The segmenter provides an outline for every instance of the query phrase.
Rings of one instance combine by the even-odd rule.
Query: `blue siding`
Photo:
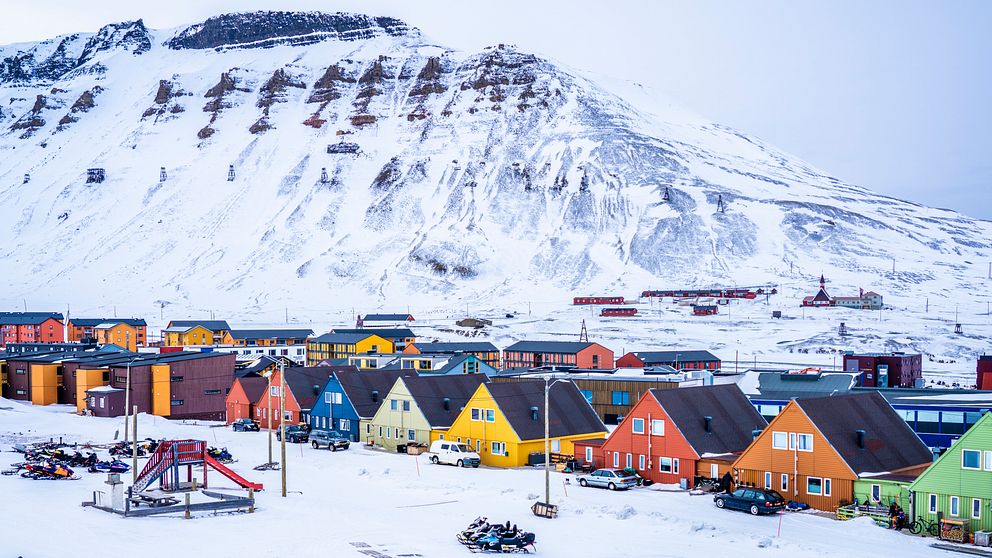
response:
[[[318,399],[314,404],[310,413],[312,418],[312,428],[316,430],[337,430],[343,434],[347,434],[354,443],[360,440],[359,423],[360,419],[337,378],[331,375]],[[333,402],[333,394],[340,394],[341,403],[328,403],[328,394],[332,394],[331,398]],[[340,428],[342,419],[348,421],[350,427],[346,430]]]

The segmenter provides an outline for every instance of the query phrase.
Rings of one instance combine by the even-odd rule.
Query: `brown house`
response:
[[[930,450],[879,393],[873,392],[807,399],[792,400],[733,464],[733,476],[737,484],[775,489],[787,499],[802,502],[816,509],[830,511],[853,501],[853,484],[861,475],[869,473],[909,474],[916,475],[930,465],[932,458]]]

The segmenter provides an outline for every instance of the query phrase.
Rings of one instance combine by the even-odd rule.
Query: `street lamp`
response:
[[[263,353],[260,356],[278,365],[280,373],[280,383],[279,387],[280,395],[280,416],[279,425],[280,431],[281,461],[280,465],[282,486],[281,491],[282,497],[287,497],[286,450],[285,411],[285,368],[286,364],[284,359],[277,359],[269,355]],[[268,460],[267,467],[270,469],[273,463],[272,456],[272,411],[271,372],[265,376],[268,378],[268,410],[267,414],[268,426]]]
[[[559,382],[566,382],[571,383],[571,380],[565,379],[554,379],[549,376],[545,376],[544,397],[544,423],[545,461],[545,503],[550,505],[550,439],[549,416],[549,393],[552,386]]]
[[[130,396],[131,388],[130,390],[131,376],[131,364],[142,357],[139,356],[132,359],[126,363],[126,382],[125,395],[124,436],[124,441],[127,442],[129,435],[128,422],[130,414]]]

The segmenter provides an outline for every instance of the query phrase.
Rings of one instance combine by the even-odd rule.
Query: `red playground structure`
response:
[[[258,491],[263,489],[263,484],[250,482],[207,454],[207,442],[200,440],[168,440],[160,444],[138,476],[132,488],[132,495],[143,491],[157,479],[163,491],[172,491],[184,489],[193,483],[193,466],[203,465],[203,477],[198,486],[207,488],[207,471],[211,468],[241,487]],[[185,483],[180,478],[180,468],[186,466]]]

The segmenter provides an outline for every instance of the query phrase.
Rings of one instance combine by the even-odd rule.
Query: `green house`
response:
[[[909,486],[914,495],[914,516],[936,521],[938,517],[968,520],[971,533],[980,530],[992,530],[992,414],[986,413],[958,440]]]
[[[910,485],[917,477],[913,475],[887,474],[865,475],[854,481],[853,488],[854,497],[859,504],[869,504],[875,506],[887,507],[894,502],[909,513],[911,509]]]

